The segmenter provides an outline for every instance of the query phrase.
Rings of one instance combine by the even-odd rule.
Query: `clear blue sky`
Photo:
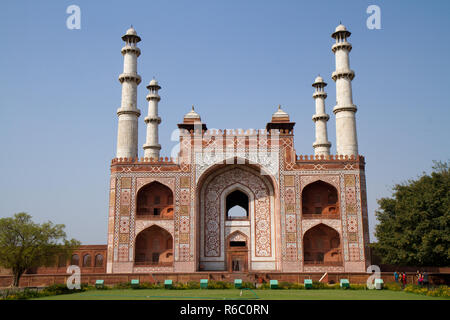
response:
[[[360,154],[365,155],[370,227],[373,232],[375,222],[376,199],[390,195],[392,186],[431,169],[432,161],[450,159],[449,99],[450,51],[450,1],[234,1],[60,1],[3,1],[0,6],[0,33],[1,37],[0,64],[0,143],[1,149],[0,218],[25,210],[39,222],[47,220],[65,224],[68,235],[88,244],[106,244],[109,164],[115,153],[117,122],[116,109],[120,106],[121,86],[117,79],[123,68],[121,36],[132,23],[142,38],[138,68],[143,81],[138,90],[138,106],[146,114],[145,86],[154,75],[162,85],[160,106],[162,155],[168,156],[175,143],[169,137],[192,103],[210,128],[263,128],[279,103],[296,123],[295,147],[298,154],[312,154],[314,137],[312,83],[318,73],[328,82],[327,110],[330,115],[329,136],[335,154],[335,119],[331,111],[335,103],[335,86],[330,76],[334,68],[331,33],[341,20],[352,33],[351,68],[357,73],[353,83],[353,102],[358,106],[357,123]],[[81,30],[66,29],[66,9],[71,3],[81,7]],[[371,3],[381,7],[381,30],[368,30],[366,9]],[[140,116],[139,153],[145,138],[144,120]]]

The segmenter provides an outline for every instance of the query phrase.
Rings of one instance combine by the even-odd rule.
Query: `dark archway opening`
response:
[[[246,194],[239,190],[236,190],[227,195],[226,200],[226,211],[227,219],[248,219],[249,215],[249,199]]]
[[[156,219],[173,219],[173,194],[170,188],[158,182],[153,182],[140,189],[137,195],[137,208],[136,212],[137,218]]]
[[[342,265],[342,253],[340,241],[340,237],[337,231],[323,224],[319,224],[306,232],[303,239],[304,255],[304,261],[305,265]]]
[[[136,236],[135,251],[135,265],[148,265],[169,266],[173,266],[173,239],[170,233],[158,226],[154,225],[144,230]]]
[[[322,181],[317,181],[310,184],[305,187],[302,192],[302,213],[305,218],[317,218],[320,216],[327,218],[339,218],[339,211],[338,194],[336,188],[329,184]]]

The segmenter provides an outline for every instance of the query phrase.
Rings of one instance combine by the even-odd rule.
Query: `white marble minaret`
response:
[[[128,158],[132,157],[135,158],[138,154],[138,118],[140,115],[140,111],[137,107],[137,86],[141,82],[141,78],[137,73],[137,57],[141,54],[140,49],[136,46],[141,39],[132,26],[122,38],[125,44],[121,51],[124,58],[124,66],[123,73],[119,76],[119,80],[122,85],[122,92],[121,107],[117,110],[118,120],[118,128],[117,149],[116,158],[124,157]]]
[[[330,150],[331,144],[328,140],[327,127],[327,122],[329,119],[329,115],[325,111],[325,100],[327,96],[326,91],[325,93],[324,88],[327,84],[324,82],[322,77],[318,76],[315,81],[312,85],[315,89],[313,96],[315,100],[315,104],[316,112],[311,119],[315,122],[316,135],[316,139],[313,145],[315,155],[330,155]]]
[[[351,82],[356,74],[350,69],[349,60],[349,53],[352,48],[351,44],[346,39],[352,34],[341,23],[332,35],[336,42],[332,47],[332,50],[335,55],[336,69],[332,74],[332,78],[336,83],[336,98],[337,104],[334,108],[333,111],[336,116],[336,147],[338,155],[358,155],[358,148],[356,128],[356,123],[355,114],[358,108],[353,104],[352,95],[352,87]]]
[[[158,92],[161,88],[158,83],[155,79],[152,79],[147,87],[149,92],[146,98],[148,102],[148,116],[144,120],[147,125],[147,131],[146,142],[143,146],[145,158],[152,158],[157,161],[159,158],[161,146],[158,141],[158,126],[161,122],[161,119],[158,115],[158,103],[160,99]]]

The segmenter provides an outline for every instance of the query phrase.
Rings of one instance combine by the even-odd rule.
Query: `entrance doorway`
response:
[[[227,244],[227,268],[228,272],[244,272],[248,271],[248,251],[247,238],[240,233],[236,233],[231,235],[228,239]]]

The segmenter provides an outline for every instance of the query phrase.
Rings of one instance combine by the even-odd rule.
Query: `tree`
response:
[[[378,200],[379,208],[376,212],[376,216],[379,223],[376,227],[375,234],[379,242],[372,244],[376,255],[381,257],[382,263],[398,265],[425,266],[450,266],[450,183],[449,160],[445,163],[435,161],[431,175],[423,174],[416,180],[409,180],[405,183],[394,185],[392,198],[383,198]]]
[[[34,223],[31,216],[26,213],[17,213],[13,217],[3,218],[0,219],[0,265],[12,270],[13,276],[13,286],[18,286],[21,276],[27,269],[42,266],[49,266],[54,264],[59,256],[63,256],[67,259],[75,248],[79,246],[80,242],[74,239],[67,240],[64,230],[65,226],[61,224],[54,225],[51,221],[40,224]]]

